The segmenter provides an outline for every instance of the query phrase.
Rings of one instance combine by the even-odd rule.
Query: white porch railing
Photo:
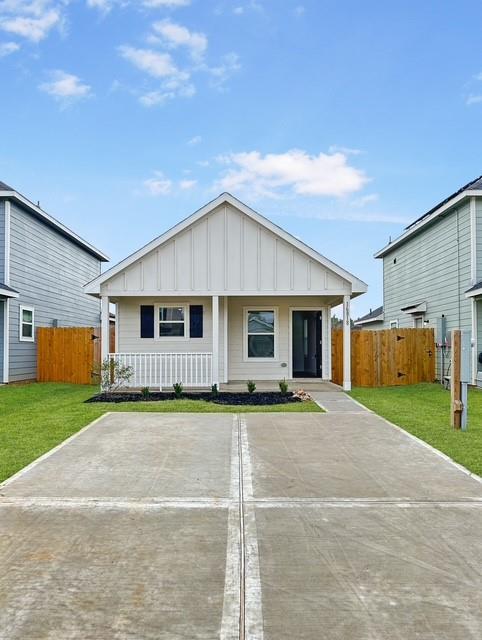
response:
[[[132,367],[133,374],[127,386],[131,387],[172,388],[173,383],[182,382],[184,387],[210,387],[212,383],[212,353],[109,353],[109,360],[118,362],[124,366]]]

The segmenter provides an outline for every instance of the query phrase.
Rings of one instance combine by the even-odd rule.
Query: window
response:
[[[30,307],[20,306],[19,313],[20,326],[19,329],[19,340],[21,341],[34,342],[34,308]]]
[[[185,337],[185,317],[186,315],[184,307],[174,306],[161,306],[159,309],[159,337]]]
[[[424,321],[423,316],[415,316],[413,320],[414,325],[413,323],[414,328],[423,328],[424,326]]]
[[[398,319],[394,320],[391,320],[389,325],[390,327],[390,329],[397,328],[398,328],[399,324]]]
[[[246,351],[247,358],[252,359],[274,359],[276,352],[275,336],[276,330],[276,310],[272,309],[247,309],[245,317]]]

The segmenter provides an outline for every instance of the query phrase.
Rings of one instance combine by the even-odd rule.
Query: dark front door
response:
[[[321,377],[321,311],[295,310],[292,313],[292,363],[293,377]]]

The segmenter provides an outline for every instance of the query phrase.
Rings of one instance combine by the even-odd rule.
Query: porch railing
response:
[[[111,361],[115,361],[124,366],[132,367],[133,374],[127,386],[132,387],[171,388],[174,383],[181,382],[184,387],[210,387],[212,383],[212,353],[110,353],[109,357]]]

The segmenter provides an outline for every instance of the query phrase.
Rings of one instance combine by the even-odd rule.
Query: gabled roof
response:
[[[419,217],[406,227],[402,234],[379,251],[373,256],[376,258],[381,258],[395,248],[404,242],[410,237],[436,218],[467,197],[476,196],[482,196],[482,175],[463,186]]]
[[[82,238],[62,223],[44,211],[10,186],[0,180],[0,199],[12,200],[23,206],[32,214],[43,222],[57,231],[62,235],[70,240],[98,259],[103,262],[109,261],[109,257]]]
[[[351,284],[353,293],[363,293],[367,291],[367,284],[325,257],[272,222],[239,200],[229,193],[222,193],[216,198],[138,250],[85,285],[84,289],[87,293],[98,294],[102,284],[175,236],[191,225],[209,214],[221,205],[228,204],[240,211],[261,226],[267,229],[308,256]]]
[[[362,325],[368,323],[382,321],[384,320],[383,305],[373,310],[370,310],[370,312],[354,321],[354,325],[359,326],[357,325]]]

